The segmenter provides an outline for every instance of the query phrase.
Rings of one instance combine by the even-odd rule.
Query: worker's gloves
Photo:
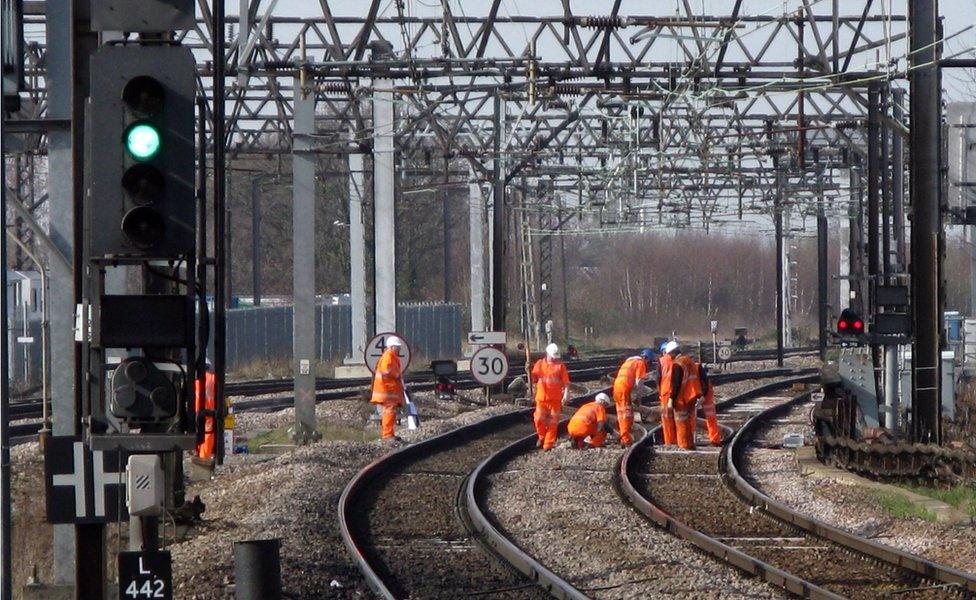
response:
[[[667,403],[667,408],[673,410],[673,403],[674,403],[673,399],[669,399]]]

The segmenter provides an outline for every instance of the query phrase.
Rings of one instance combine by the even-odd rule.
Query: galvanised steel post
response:
[[[501,146],[504,122],[504,104],[497,91],[494,100],[493,165],[492,170],[493,204],[492,265],[492,329],[496,331],[506,330],[507,300],[507,276],[506,267],[507,225],[505,206],[505,183],[506,175],[503,171],[502,151]]]
[[[773,213],[776,241],[776,330],[777,352],[777,365],[781,367],[784,365],[784,322],[785,310],[783,277],[784,273],[784,253],[782,201],[783,187],[783,172],[780,168],[778,156],[773,156],[776,184],[774,199]]]
[[[251,182],[251,201],[252,233],[251,248],[252,270],[252,290],[253,304],[256,308],[261,305],[262,296],[261,247],[261,176],[253,176]]]
[[[315,409],[315,371],[317,360],[315,342],[315,253],[315,158],[311,138],[315,131],[315,94],[303,75],[294,79],[293,174],[293,359],[295,406],[295,422],[294,440],[296,444],[306,444],[318,439]]]
[[[904,270],[906,266],[907,252],[905,236],[904,193],[904,153],[903,136],[895,130],[892,140],[891,152],[892,156],[892,178],[891,201],[893,235],[895,243],[895,252],[898,268]],[[892,117],[895,122],[903,123],[905,94],[903,89],[895,88],[892,93]]]
[[[819,355],[822,361],[826,361],[827,349],[828,321],[827,317],[828,301],[828,224],[824,206],[823,189],[823,172],[819,171],[817,177],[818,192],[817,201],[817,250],[818,282],[818,339]]]
[[[215,263],[214,272],[214,329],[214,350],[213,365],[215,373],[215,390],[218,426],[221,432],[226,411],[224,397],[226,354],[225,342],[226,336],[226,258],[226,217],[225,146],[226,142],[225,129],[225,39],[223,33],[225,29],[225,0],[213,0],[213,57],[213,104],[212,108],[213,170],[214,252]],[[222,463],[225,453],[223,434],[216,437],[216,455],[218,464]]]
[[[908,7],[910,38],[910,161],[912,216],[911,247],[911,282],[913,325],[912,382],[912,440],[916,442],[940,443],[942,439],[940,417],[940,382],[941,378],[940,351],[941,317],[939,309],[939,241],[941,236],[940,189],[940,149],[941,81],[938,63],[940,43],[937,39],[938,0],[913,0]]]
[[[880,268],[881,230],[880,226],[881,210],[880,184],[882,155],[881,150],[881,89],[879,84],[871,83],[868,90],[867,188],[868,242],[868,312],[872,317],[877,313],[876,290],[881,272]],[[875,390],[881,389],[882,359],[881,348],[877,343],[871,343],[872,364],[874,369]]]
[[[470,326],[472,331],[485,330],[485,271],[484,250],[485,214],[481,186],[476,177],[475,171],[472,167],[469,171],[468,193],[469,209],[469,251],[470,273],[470,303],[471,319]]]
[[[879,187],[881,167],[880,124],[881,119],[880,96],[880,87],[876,84],[870,84],[868,91],[867,188],[867,214],[868,222],[867,226],[868,278],[868,310],[872,315],[876,310],[874,289],[878,282],[880,258],[880,191]]]

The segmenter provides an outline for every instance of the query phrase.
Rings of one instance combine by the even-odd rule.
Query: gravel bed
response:
[[[610,448],[581,451],[570,449],[564,440],[551,452],[526,454],[508,463],[503,471],[489,476],[487,507],[509,536],[527,552],[593,598],[633,599],[644,598],[779,598],[784,594],[770,586],[716,563],[684,542],[642,519],[620,501],[613,489],[612,476],[623,450]]]
[[[965,571],[976,572],[976,529],[971,525],[952,525],[928,521],[917,518],[896,518],[883,508],[876,494],[851,485],[803,475],[800,471],[793,451],[776,448],[752,448],[745,453],[745,464],[754,485],[764,493],[803,513],[824,521],[839,528]],[[804,433],[807,444],[812,443],[812,429],[806,424],[775,424],[762,430],[759,439],[770,443],[780,442],[786,432]],[[788,418],[794,421],[805,421],[809,405],[793,409]]]
[[[621,503],[613,488],[613,476],[623,450],[612,446],[582,451],[570,449],[568,441],[564,440],[550,453],[533,452],[513,459],[499,472],[489,475],[486,507],[501,526],[502,530],[527,552],[593,598],[780,598],[786,596],[780,590],[712,560],[689,544],[671,535],[645,520]],[[757,383],[745,381],[723,385],[719,389],[720,398],[754,387]],[[710,465],[717,462],[717,454],[701,454],[692,459]],[[742,371],[755,368],[755,364],[744,364]],[[645,425],[652,428],[657,421],[650,421]]]
[[[481,394],[469,391],[458,391],[459,401],[446,401],[436,400],[434,391],[410,393],[411,400],[417,404],[422,419],[443,419],[478,408],[474,403],[481,402]],[[362,424],[376,408],[370,403],[359,398],[321,401],[316,406],[316,415],[319,420],[326,420],[331,423]],[[292,425],[295,419],[295,409],[291,407],[271,412],[237,412],[235,428],[238,433],[247,433],[257,430],[275,429]]]
[[[723,538],[726,543],[754,557],[846,597],[867,600],[892,592],[903,592],[920,584],[919,578],[913,574],[902,572],[850,553],[845,548],[806,534],[796,528],[781,523],[741,502],[721,481],[718,475],[717,462],[704,460],[692,453],[678,452],[658,453],[648,448],[648,455],[636,457],[643,473],[656,473],[658,465],[665,465],[663,476],[643,475],[635,482],[639,490],[655,504],[679,521],[710,536]],[[773,396],[758,398],[737,406],[739,413],[757,412],[767,406],[781,401],[788,392],[775,401]],[[944,596],[944,591],[927,590],[901,594],[902,598],[939,598]],[[693,477],[693,467],[675,468],[672,464],[686,462],[705,468]]]
[[[207,506],[204,522],[192,531],[190,538],[172,545],[176,597],[191,599],[232,598],[232,541],[281,537],[282,576],[284,589],[297,598],[373,598],[341,541],[336,508],[339,496],[349,480],[362,466],[388,452],[392,447],[389,442],[325,441],[273,457],[258,455],[233,456],[212,481],[189,485],[188,495],[199,494]],[[409,441],[419,440],[513,409],[509,404],[469,411],[442,420],[430,418],[416,431],[397,430],[399,435]],[[346,417],[357,407],[336,402],[318,404],[319,416]],[[207,562],[198,560],[200,556],[210,557]]]

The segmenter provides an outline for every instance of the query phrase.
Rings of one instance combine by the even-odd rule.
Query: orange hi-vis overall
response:
[[[708,435],[710,443],[717,446],[721,444],[722,434],[717,419],[714,392],[714,385],[709,379],[708,388],[703,397],[702,404],[702,411],[705,417]]]
[[[607,416],[605,407],[599,402],[593,401],[580,407],[571,418],[568,424],[568,433],[574,442],[574,446],[579,448],[583,447],[583,440],[589,435],[591,447],[601,447],[604,443],[606,436],[606,426]]]
[[[631,431],[633,420],[633,408],[630,397],[638,381],[646,376],[647,366],[645,360],[639,356],[627,358],[619,369],[614,380],[613,389],[613,398],[615,405],[621,444],[629,445],[633,441]]]
[[[384,351],[377,363],[373,379],[371,403],[383,406],[381,425],[381,435],[383,439],[393,438],[397,411],[403,402],[404,394],[400,361],[395,349],[389,348]]]
[[[675,359],[676,364],[680,366],[682,373],[681,387],[674,405],[674,416],[675,420],[678,446],[684,449],[695,449],[696,409],[696,402],[702,395],[699,366],[690,356],[682,354]]]
[[[542,443],[543,449],[550,449],[555,445],[558,433],[558,424],[561,416],[563,394],[569,383],[569,376],[565,364],[560,361],[543,358],[536,362],[531,371],[531,380],[536,385],[534,422],[539,439]]]
[[[676,427],[673,410],[674,409],[668,408],[668,402],[670,398],[672,384],[671,380],[672,374],[673,357],[668,354],[662,354],[659,360],[659,396],[661,411],[661,420],[663,440],[665,445],[674,445],[676,442]]]
[[[216,378],[215,373],[208,369],[203,375],[202,380],[199,378],[195,380],[195,412],[197,416],[198,443],[196,447],[196,453],[198,458],[204,461],[213,461],[216,445],[216,438],[215,423],[217,406],[216,405]]]

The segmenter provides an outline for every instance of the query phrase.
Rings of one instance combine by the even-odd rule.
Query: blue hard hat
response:
[[[653,350],[649,348],[644,348],[640,353],[640,355],[644,360],[649,361],[653,360],[655,355]]]

